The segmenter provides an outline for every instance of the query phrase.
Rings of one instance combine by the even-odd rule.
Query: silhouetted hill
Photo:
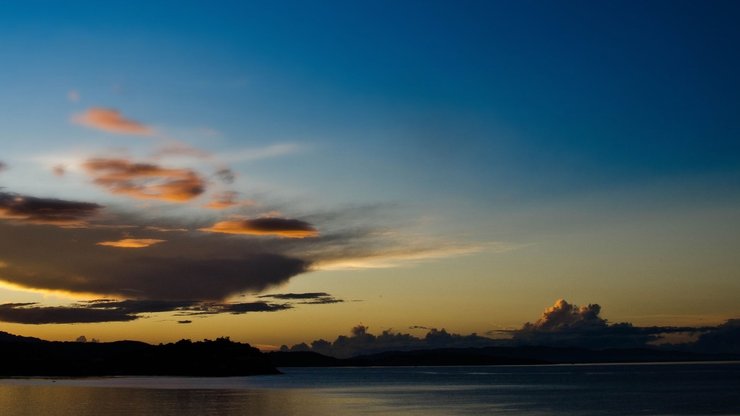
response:
[[[434,366],[457,365],[522,365],[541,364],[610,363],[672,362],[711,361],[733,361],[740,360],[740,355],[732,354],[707,354],[649,349],[622,349],[592,350],[581,348],[567,348],[532,346],[514,347],[451,348],[443,349],[428,349],[408,351],[391,351],[342,359],[324,356],[313,352],[269,352],[268,357],[276,367],[341,366]]]
[[[42,342],[43,340],[37,338],[20,336],[11,334],[0,330],[0,342]]]
[[[0,340],[0,356],[6,357],[0,369],[0,376],[100,376],[133,375],[208,376],[240,376],[279,373],[263,353],[247,344],[233,342],[226,338],[196,342],[185,340],[175,343],[155,345],[134,341],[122,341],[106,343],[52,342],[35,339],[30,341],[24,337],[3,336]]]

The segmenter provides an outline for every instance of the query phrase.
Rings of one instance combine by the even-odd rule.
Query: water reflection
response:
[[[135,415],[141,416],[166,415],[198,416],[209,415],[313,415],[330,414],[338,408],[325,397],[321,398],[298,389],[276,390],[237,390],[215,389],[201,390],[116,388],[24,385],[1,385],[0,390],[0,414],[4,416],[18,416],[41,415],[68,416]]]
[[[425,415],[566,415],[570,416],[619,415],[679,415],[740,414],[740,364],[616,365],[506,367],[326,368],[287,369],[283,376],[220,378],[131,377],[94,379],[0,379],[0,416],[42,416],[133,415],[141,416],[238,415]]]

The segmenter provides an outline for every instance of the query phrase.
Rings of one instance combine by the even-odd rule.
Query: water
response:
[[[696,363],[687,364],[586,365],[467,367],[327,368],[283,369],[286,375],[276,376],[221,378],[124,377],[76,379],[0,379],[0,416],[51,415],[65,416],[120,415],[156,416],[165,415],[278,415],[282,416],[299,415],[740,415],[740,363]]]

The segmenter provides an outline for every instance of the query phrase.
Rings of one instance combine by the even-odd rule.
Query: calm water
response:
[[[62,416],[109,415],[200,415],[562,415],[740,415],[740,364],[716,364],[571,365],[555,366],[360,368],[340,368],[284,369],[285,375],[218,379],[190,378],[138,377],[82,379],[0,379],[0,415],[58,415]]]

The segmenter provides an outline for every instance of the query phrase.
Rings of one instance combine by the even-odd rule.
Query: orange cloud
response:
[[[104,246],[122,248],[144,248],[149,247],[153,245],[161,243],[167,240],[155,239],[132,239],[128,238],[115,241],[106,241],[97,243],[97,245]]]
[[[314,237],[318,236],[318,230],[312,225],[301,220],[281,218],[268,217],[266,218],[261,218],[242,220],[231,220],[218,222],[209,228],[202,228],[201,231],[220,233],[246,235],[269,236],[267,235],[289,238],[301,238]]]
[[[205,182],[195,171],[188,169],[165,168],[155,164],[141,163],[134,163],[124,159],[90,159],[82,165],[94,179],[95,183],[108,189],[111,193],[125,195],[139,199],[155,199],[173,202],[186,202],[196,197],[205,191]]]
[[[152,128],[136,121],[124,118],[118,110],[102,108],[89,108],[86,112],[79,114],[72,118],[73,122],[87,127],[101,130],[112,133],[122,134],[145,135],[150,135],[154,133]]]
[[[224,209],[230,208],[236,206],[249,206],[254,205],[254,201],[248,200],[238,201],[237,198],[238,194],[236,192],[232,192],[224,192],[214,196],[213,200],[206,205],[205,206],[206,208],[219,210]]]

